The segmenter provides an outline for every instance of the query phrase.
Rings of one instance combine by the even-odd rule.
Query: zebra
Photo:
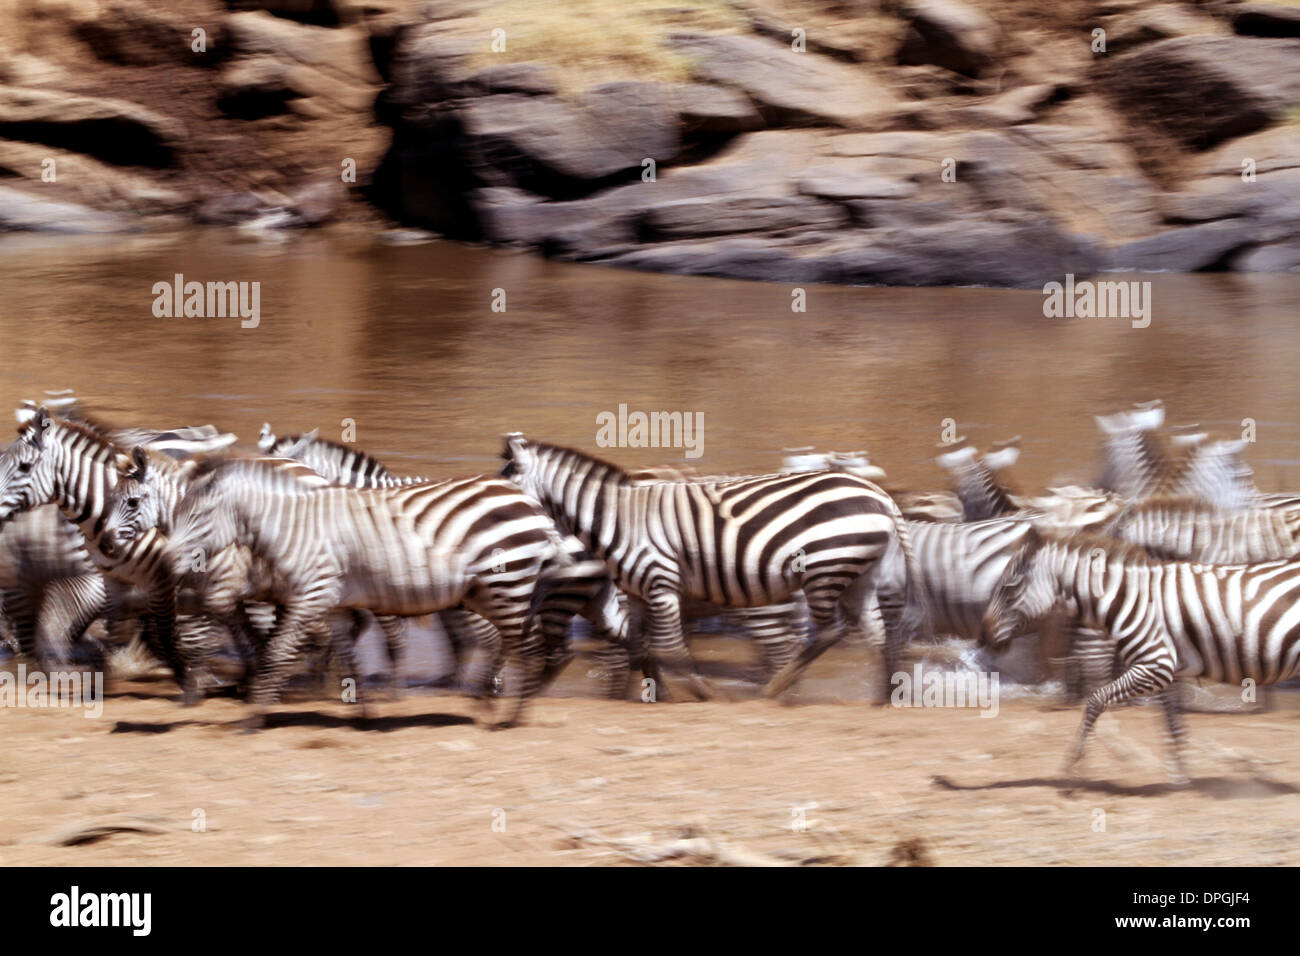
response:
[[[862,625],[885,646],[885,683],[893,670],[893,639],[886,639],[875,590],[881,563],[904,560],[910,572],[915,567],[905,522],[892,499],[872,483],[843,473],[821,472],[697,481],[634,481],[619,467],[572,449],[526,440],[519,432],[507,435],[502,473],[540,503],[564,531],[576,535],[588,551],[604,561],[619,588],[646,603],[648,641],[659,684],[663,668],[684,679],[701,700],[714,696],[709,682],[699,675],[682,636],[682,600],[695,598],[725,607],[752,607],[787,601],[803,589],[817,633],[813,641],[767,683],[763,693],[774,697],[790,687],[809,664],[841,639],[847,621]],[[900,633],[907,635],[923,626],[924,612],[908,572],[907,613]]]
[[[953,474],[965,521],[978,523],[998,518],[1028,517],[1036,524],[1063,530],[1079,530],[1097,526],[1113,518],[1120,505],[1116,497],[1073,488],[1055,489],[1046,498],[1018,499],[999,481],[998,474],[1019,461],[1019,436],[994,445],[994,451],[981,456],[970,444],[937,456],[937,463]],[[973,618],[987,609],[994,581],[988,580],[992,568],[1004,569],[1010,551],[988,551],[987,532],[974,531],[931,535],[937,546],[918,554],[918,565],[930,593],[939,595],[951,605],[946,617],[956,623],[950,634],[977,640],[981,623]],[[1066,646],[1064,684],[1066,702],[1074,702],[1113,675],[1114,644],[1104,632],[1066,623],[1063,638]],[[931,605],[931,615],[942,616],[945,610],[936,611]],[[1004,536],[1003,544],[1012,548],[1014,542]],[[986,564],[996,554],[998,565]]]
[[[302,481],[302,475],[266,459],[225,459],[202,465],[174,516],[169,545],[178,584],[193,583],[202,602],[219,604],[223,586],[210,567],[187,569],[183,558],[189,553],[222,554],[245,548],[268,574],[263,586],[275,592],[280,611],[274,635],[261,646],[248,700],[253,708],[250,727],[262,723],[265,708],[277,700],[289,666],[306,633],[333,607],[363,607],[386,615],[417,616],[464,604],[492,623],[523,671],[514,711],[499,727],[518,724],[529,700],[558,664],[548,659],[547,649],[562,643],[575,603],[594,599],[609,578],[598,561],[574,561],[543,509],[509,482],[487,477],[460,478],[394,488],[356,489]],[[151,496],[146,472],[115,488],[103,534],[126,547],[159,529],[170,518]]]
[[[1094,416],[1095,422],[1106,437],[1103,450],[1104,464],[1099,486],[1118,495],[1126,501],[1142,500],[1156,494],[1169,483],[1176,467],[1167,447],[1157,432],[1165,420],[1162,402],[1156,401],[1125,411],[1103,416]]]
[[[105,550],[100,538],[107,492],[116,481],[119,450],[96,425],[52,418],[42,406],[20,429],[19,437],[0,456],[0,527],[21,513],[44,504],[55,504],[84,537],[89,556],[100,571],[127,584],[142,587],[148,594],[143,633],[146,646],[172,669],[187,703],[195,702],[205,663],[212,650],[209,628],[181,630],[185,640],[176,641],[171,605],[152,589],[163,556],[146,541],[128,551]],[[162,493],[176,501],[193,462],[181,463],[164,455],[156,457],[156,470],[163,476]]]
[[[334,484],[357,488],[395,488],[430,482],[427,478],[395,475],[379,460],[359,449],[320,438],[317,430],[278,438],[269,423],[263,423],[257,446],[266,455],[301,461]],[[500,658],[501,638],[491,624],[467,607],[458,606],[438,612],[437,616],[452,648],[458,676],[467,650],[478,647],[491,662]],[[597,655],[607,672],[607,688],[610,694],[621,693],[615,671],[631,667],[631,656],[624,642],[603,631],[597,612],[604,614],[613,595],[605,595],[600,602],[578,602],[578,610],[591,613],[600,636],[606,643]],[[401,618],[381,616],[379,620],[389,640],[390,656],[396,669],[399,643],[393,640],[393,631],[401,639]],[[552,671],[557,677],[561,660],[571,657],[564,648],[550,647],[547,652],[552,658]],[[581,544],[569,538],[565,543],[575,560],[581,558]],[[502,678],[498,674],[491,678],[498,687]]]
[[[1193,498],[1149,499],[1124,510],[1107,529],[1107,534],[1141,547],[1153,557],[1168,560],[1185,560],[1221,564],[1254,563],[1289,558],[1300,554],[1300,511],[1272,509],[1258,507],[1239,510],[1223,510]]]
[[[1241,565],[1212,565],[1154,560],[1133,545],[1088,535],[1062,539],[1031,531],[1019,555],[1007,567],[985,619],[985,640],[995,647],[1013,639],[1053,607],[1064,602],[1073,616],[1093,627],[1105,628],[1115,639],[1123,673],[1088,696],[1078,736],[1068,758],[1067,770],[1075,768],[1098,716],[1110,705],[1157,692],[1161,695],[1172,746],[1172,774],[1179,785],[1188,782],[1182,753],[1185,734],[1175,677],[1203,677],[1230,684],[1249,679],[1264,687],[1300,675],[1300,560]]]
[[[975,521],[1007,515],[1021,510],[1021,506],[997,478],[996,473],[1014,464],[1019,458],[1018,437],[996,446],[994,451],[981,456],[973,446],[966,445],[939,455],[935,460],[953,475],[956,485],[956,493],[963,506],[963,521]]]

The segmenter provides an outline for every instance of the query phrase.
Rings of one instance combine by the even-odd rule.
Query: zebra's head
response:
[[[143,447],[137,445],[129,455],[120,455],[118,461],[118,479],[108,498],[103,527],[97,542],[98,549],[106,556],[111,558],[119,555],[148,530],[159,526],[162,516],[159,498],[152,484],[148,457]]]
[[[25,421],[19,430],[19,437],[0,454],[0,522],[8,521],[15,515],[55,499],[55,473],[51,466],[52,456],[47,453],[50,442],[47,433],[54,423],[44,406],[39,406]]]
[[[529,491],[529,483],[535,473],[536,457],[530,442],[519,432],[510,432],[505,437],[505,447],[501,456],[506,463],[500,472],[500,476],[513,481]]]
[[[1022,635],[1034,624],[1044,618],[1059,602],[1057,582],[1043,558],[1045,538],[1032,527],[1025,536],[1022,546],[1008,564],[995,588],[985,614],[983,625],[983,643],[997,648]]]

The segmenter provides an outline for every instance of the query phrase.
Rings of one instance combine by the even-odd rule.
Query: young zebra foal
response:
[[[1156,561],[1137,548],[1110,539],[1087,536],[1060,539],[1031,530],[1020,553],[1005,570],[984,622],[984,639],[995,647],[1015,639],[1058,604],[1084,626],[1104,629],[1114,637],[1123,673],[1088,696],[1078,737],[1066,764],[1069,770],[1079,761],[1096,719],[1110,705],[1153,693],[1161,693],[1172,747],[1172,771],[1176,783],[1187,785],[1182,752],[1185,733],[1174,678],[1203,677],[1228,684],[1250,679],[1262,686],[1281,682],[1300,674],[1300,561],[1280,561],[1251,565],[1217,565]]]

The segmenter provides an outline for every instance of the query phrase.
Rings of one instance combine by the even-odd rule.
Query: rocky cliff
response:
[[[1055,277],[1109,270],[1300,270],[1300,5],[1068,0],[1046,5],[1030,0],[472,0],[414,3],[393,0],[179,0],[162,10],[141,0],[0,0],[0,228],[120,229],[156,218],[298,227],[341,218],[418,226],[449,237],[523,246],[565,259],[665,271],[805,282],[1038,286]]]

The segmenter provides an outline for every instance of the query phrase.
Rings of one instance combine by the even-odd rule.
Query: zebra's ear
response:
[[[143,446],[136,445],[132,451],[132,459],[135,469],[131,477],[138,481],[144,482],[147,476],[149,463],[147,454]]]
[[[40,405],[33,414],[30,421],[30,429],[28,433],[28,439],[31,445],[38,449],[43,448],[45,433],[52,423],[45,405]]]
[[[274,445],[276,440],[276,436],[268,422],[264,422],[259,435],[258,444],[259,449],[264,453],[269,452]]]

